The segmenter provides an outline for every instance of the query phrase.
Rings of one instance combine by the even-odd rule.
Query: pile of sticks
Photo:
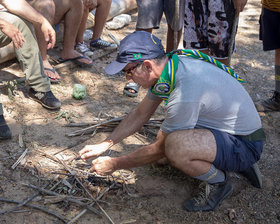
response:
[[[101,204],[108,203],[101,200],[104,195],[111,190],[116,191],[126,192],[128,195],[133,196],[130,191],[127,185],[128,181],[135,177],[133,171],[122,171],[113,176],[99,176],[96,174],[69,165],[69,163],[62,160],[57,156],[49,154],[40,149],[36,149],[36,153],[40,153],[40,155],[44,156],[56,163],[62,168],[57,171],[51,173],[57,175],[56,181],[49,178],[44,178],[44,184],[41,186],[42,179],[40,173],[41,173],[37,166],[35,166],[38,174],[39,183],[38,186],[31,184],[22,183],[22,185],[35,190],[34,194],[22,201],[13,200],[4,198],[0,198],[0,201],[4,202],[18,204],[14,207],[4,211],[0,211],[0,215],[18,211],[23,206],[24,206],[39,210],[55,217],[64,223],[74,223],[84,214],[88,211],[100,217],[106,217],[111,223],[115,223],[113,221],[102,207]],[[67,204],[71,203],[82,208],[82,211],[70,220],[68,220],[61,215],[57,214],[57,212],[51,211],[45,207],[39,206],[31,203],[31,201],[41,194],[44,195],[44,205],[49,204],[63,202]]]
[[[90,123],[72,123],[65,125],[68,127],[83,127],[87,126],[86,128],[82,128],[73,132],[67,133],[66,136],[70,137],[83,135],[88,134],[94,135],[98,130],[106,132],[111,131],[125,118],[123,117],[118,117],[120,118],[115,118],[108,120],[98,120],[94,122]],[[156,131],[160,126],[163,121],[163,119],[150,119],[144,126],[144,131],[153,135],[157,135],[157,131]]]
[[[84,214],[88,211],[98,216],[106,217],[111,223],[115,223],[113,221],[100,204],[109,204],[101,199],[107,192],[112,191],[123,192],[132,197],[139,197],[139,195],[132,193],[127,184],[136,177],[132,171],[122,170],[114,173],[114,176],[100,176],[96,174],[87,172],[89,165],[84,162],[77,163],[76,160],[77,156],[69,160],[62,160],[59,154],[66,149],[72,148],[75,144],[52,154],[47,153],[44,149],[36,148],[32,151],[51,160],[61,168],[51,173],[57,176],[54,181],[52,178],[44,178],[44,184],[42,184],[41,172],[37,166],[34,166],[37,172],[37,177],[39,181],[38,185],[23,183],[23,185],[36,191],[34,194],[22,201],[13,200],[5,198],[0,198],[0,201],[4,202],[18,204],[14,207],[4,211],[0,211],[0,215],[15,212],[24,206],[39,210],[55,217],[64,223],[74,223]],[[67,134],[69,137],[87,134],[93,134],[99,131],[110,131],[118,125],[122,121],[124,117],[120,117],[107,120],[98,119],[91,123],[71,123],[65,126],[72,127],[86,127]],[[62,202],[66,204],[70,203],[80,207],[83,209],[79,214],[69,220],[53,211],[46,208],[32,203],[38,195],[44,195],[44,204],[46,204]],[[143,131],[155,135],[163,120],[161,119],[151,119],[144,126]],[[14,164],[11,169],[15,169],[19,165],[30,150],[26,149]],[[19,145],[24,145],[21,140]]]

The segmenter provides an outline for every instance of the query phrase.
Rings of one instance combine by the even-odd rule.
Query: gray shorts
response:
[[[236,36],[232,37],[232,31],[238,27],[234,27],[235,13],[233,1],[229,0],[186,0],[185,14],[184,23],[184,38],[183,40],[184,48],[188,49],[207,50],[209,51],[209,55],[214,57],[218,59],[223,59],[228,57],[229,53],[229,49],[230,43],[233,38],[233,42]]]
[[[164,11],[167,22],[171,27],[173,30],[177,31],[182,29],[184,17],[184,0],[180,0],[179,19],[179,23],[177,29],[174,29],[175,18],[174,14],[175,10],[175,7],[174,0],[135,0],[137,1],[138,11],[138,16],[137,21],[136,28],[141,29],[158,29],[160,24],[161,19]]]

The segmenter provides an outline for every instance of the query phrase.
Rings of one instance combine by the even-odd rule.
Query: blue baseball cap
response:
[[[165,52],[160,39],[148,32],[144,31],[135,31],[124,38],[120,43],[119,51],[116,60],[106,66],[105,71],[107,74],[112,75],[122,71],[125,66],[129,63],[134,62],[140,62],[148,59],[152,59],[165,54]]]

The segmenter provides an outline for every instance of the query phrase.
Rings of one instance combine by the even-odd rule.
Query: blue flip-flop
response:
[[[46,76],[50,78],[50,82],[53,84],[56,84],[60,82],[61,81],[60,78],[53,78],[45,74]],[[54,72],[56,72],[54,68],[50,69],[52,68],[44,68],[44,71],[49,71],[54,74],[56,73]]]
[[[61,59],[60,57],[59,62],[61,63],[69,61],[71,61],[75,63],[81,67],[87,67],[89,68],[93,66],[93,62],[89,64],[79,61],[79,59],[91,59],[83,55],[80,56],[78,56],[74,58],[65,59]]]

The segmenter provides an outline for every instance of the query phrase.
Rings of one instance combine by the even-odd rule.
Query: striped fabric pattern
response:
[[[222,63],[218,61],[212,57],[205,54],[197,50],[180,50],[176,51],[170,52],[172,53],[170,54],[175,53],[179,55],[183,55],[206,61],[207,62],[211,63],[222,69],[240,82],[243,83],[244,83],[244,81],[238,74],[234,72],[234,70]]]
[[[261,1],[263,6],[263,7],[272,11],[280,12],[280,0],[263,0]]]

